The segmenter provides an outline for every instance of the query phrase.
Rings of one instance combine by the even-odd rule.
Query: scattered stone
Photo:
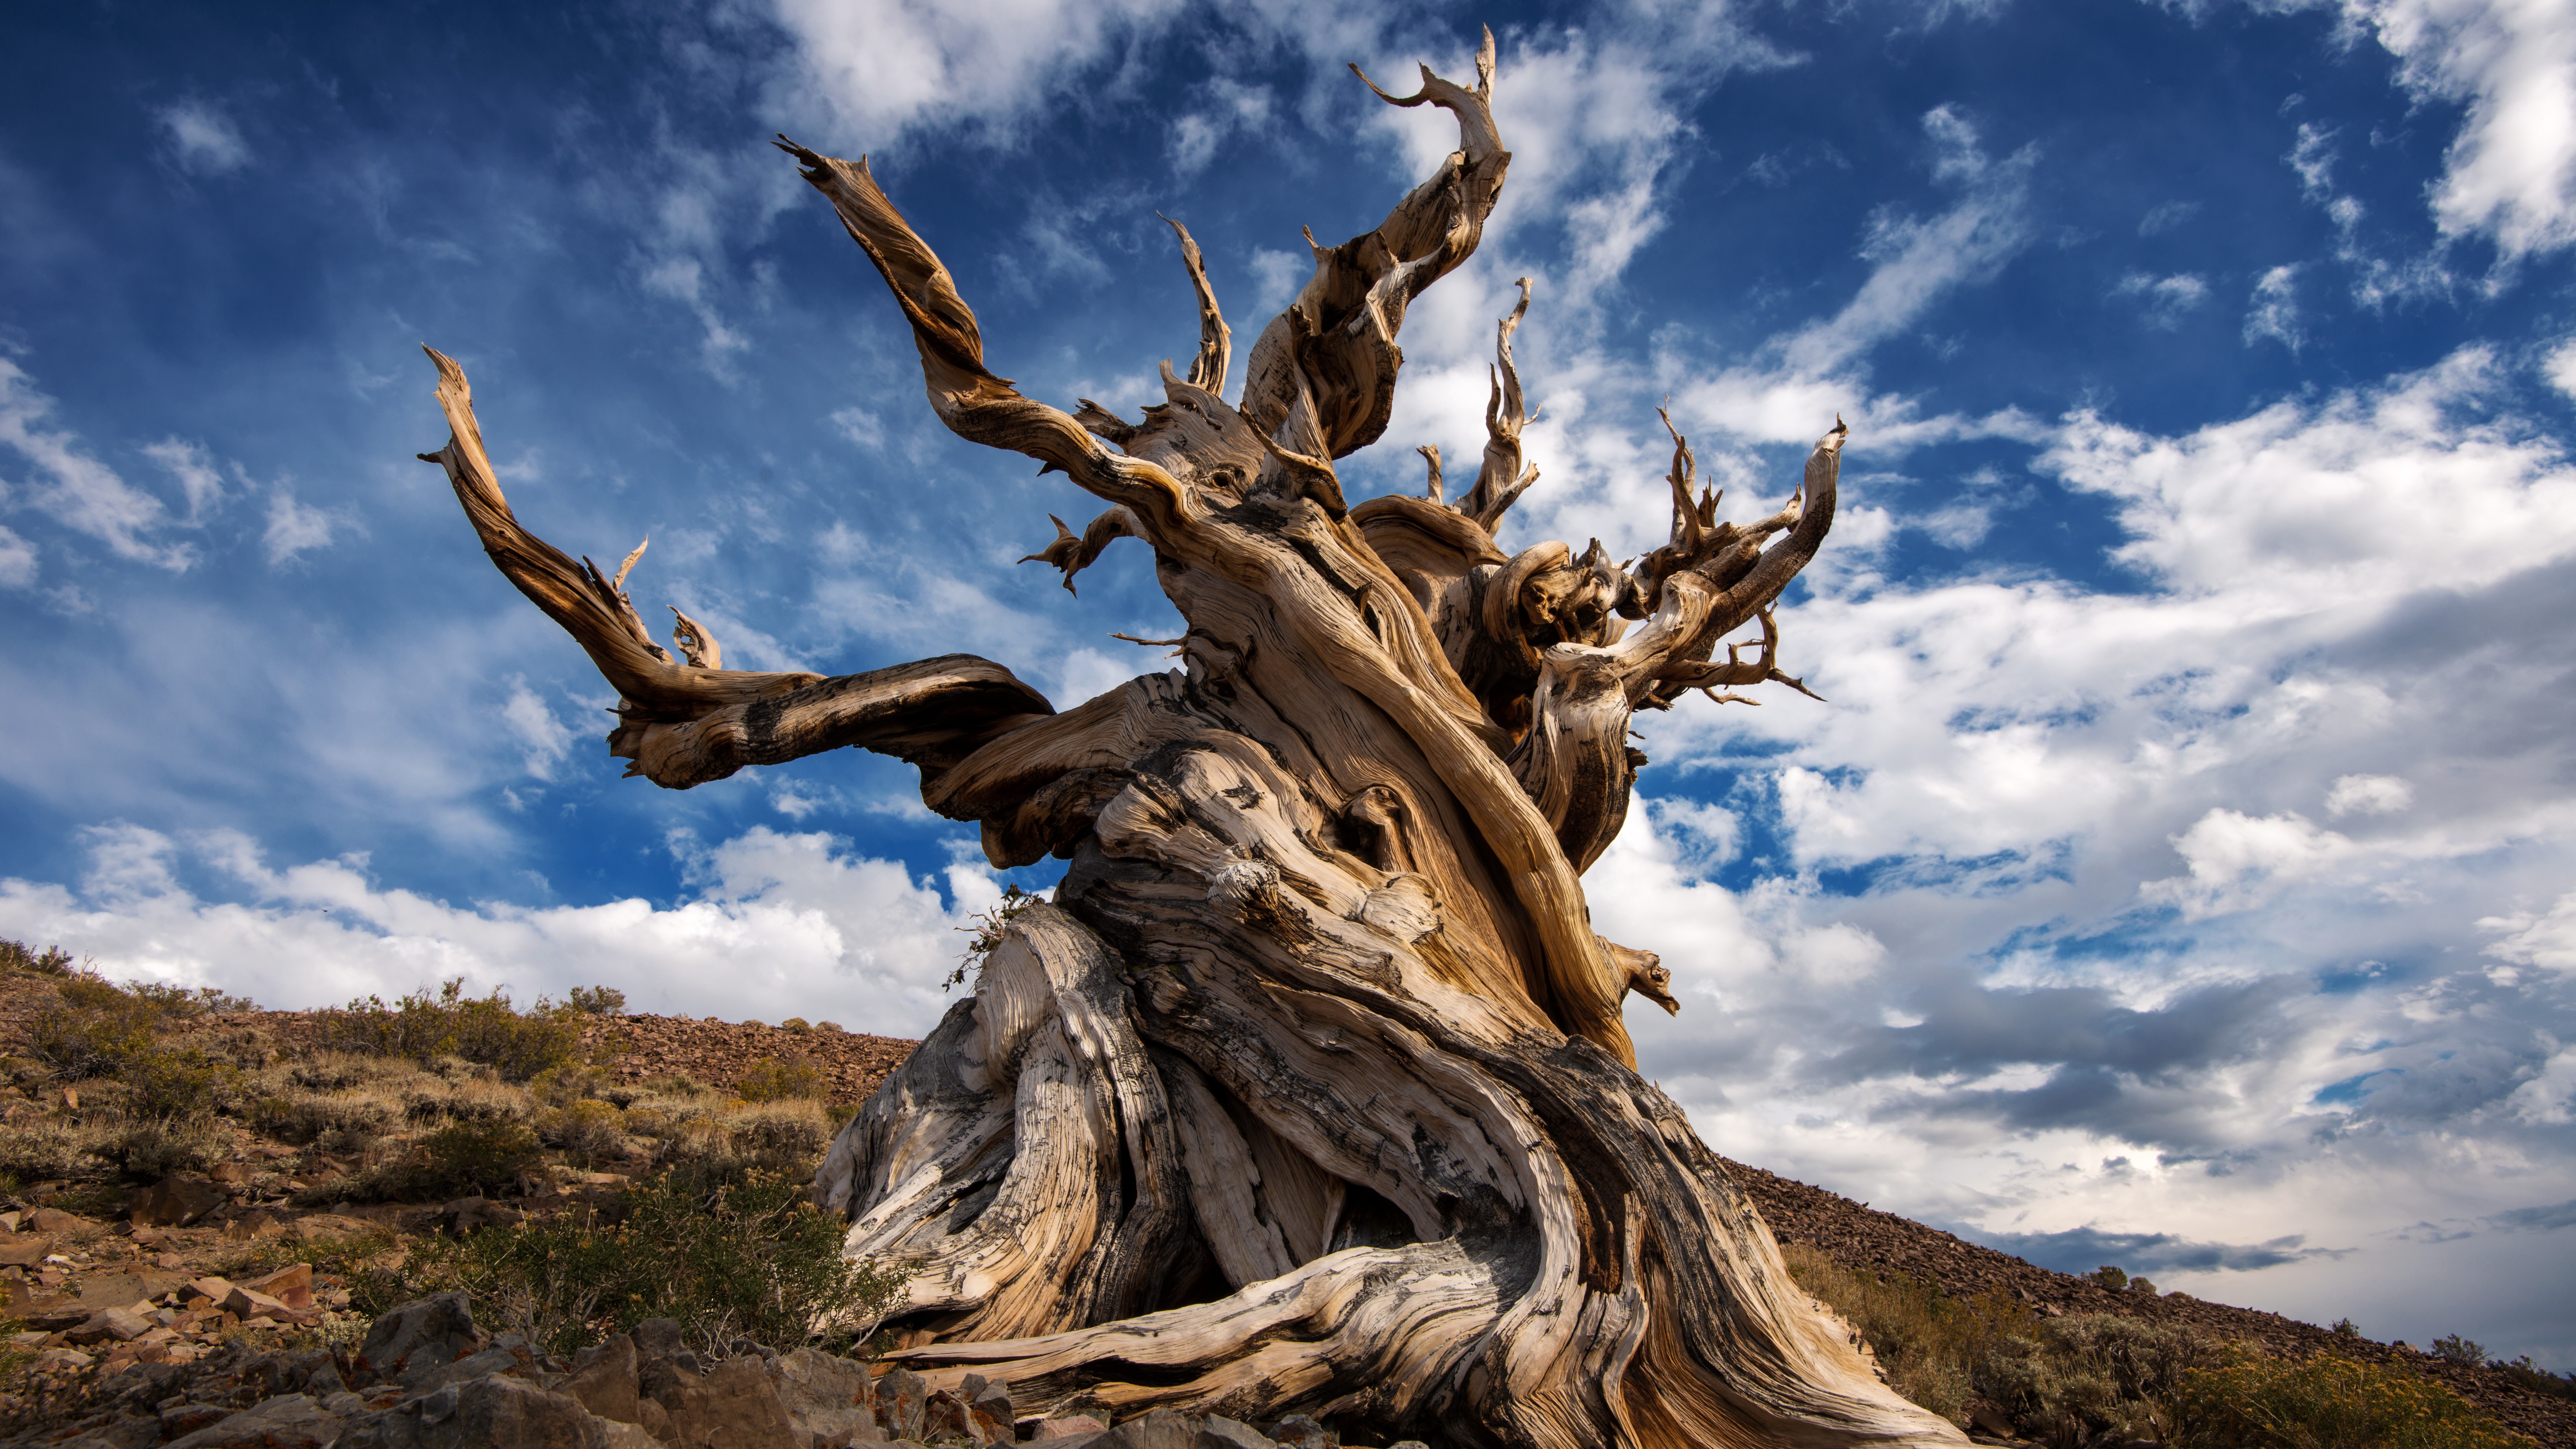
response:
[[[671,1433],[660,1437],[698,1449],[803,1449],[803,1443],[758,1359],[738,1357],[719,1364],[702,1376],[677,1367],[656,1399],[668,1414]]]
[[[52,1245],[49,1239],[30,1235],[19,1235],[12,1239],[0,1240],[0,1266],[12,1266],[30,1268],[38,1266],[51,1251]]]
[[[307,1394],[289,1394],[268,1399],[252,1408],[195,1431],[173,1442],[168,1449],[329,1449],[341,1436],[343,1422]]]
[[[1310,1416],[1293,1415],[1279,1421],[1270,1431],[1272,1438],[1290,1449],[1340,1449],[1338,1435]]]
[[[1198,1449],[1275,1449],[1275,1441],[1250,1425],[1212,1414],[1202,1424],[1197,1442]],[[1427,1449],[1417,1444],[1416,1449]]]
[[[359,1367],[376,1377],[411,1383],[479,1350],[483,1344],[463,1293],[449,1292],[398,1306],[376,1319],[358,1352]]]
[[[112,1340],[120,1344],[138,1338],[155,1326],[140,1314],[125,1308],[111,1308],[95,1314],[65,1332],[65,1337],[71,1342],[85,1347]]]
[[[69,1232],[84,1228],[97,1227],[96,1223],[65,1211],[46,1206],[37,1208],[25,1220],[22,1226],[25,1231],[48,1234]]]
[[[623,1424],[640,1424],[641,1417],[637,1354],[633,1337],[621,1333],[576,1356],[573,1376],[562,1388],[596,1416]]]
[[[897,1368],[877,1380],[875,1387],[877,1417],[889,1440],[921,1439],[928,1390],[920,1376],[905,1369]]]
[[[339,1442],[341,1449],[608,1449],[608,1423],[587,1412],[575,1399],[505,1375],[488,1375],[439,1388],[357,1422]]]
[[[291,1308],[300,1309],[313,1307],[312,1266],[308,1263],[297,1263],[240,1285],[243,1289],[270,1297]]]
[[[1040,1418],[1023,1424],[1025,1431],[1020,1437],[1025,1441],[1039,1441],[1058,1440],[1100,1435],[1109,1427],[1096,1418],[1085,1415],[1066,1416]]]
[[[177,1439],[230,1416],[234,1411],[217,1405],[195,1402],[184,1402],[160,1410],[158,1416],[162,1433],[166,1438]]]
[[[178,1174],[145,1189],[135,1198],[130,1216],[135,1225],[145,1227],[187,1227],[229,1203],[228,1195],[208,1179],[190,1174]]]

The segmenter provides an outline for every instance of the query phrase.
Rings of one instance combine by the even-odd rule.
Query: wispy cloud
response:
[[[236,124],[218,104],[190,98],[157,111],[155,117],[180,168],[200,175],[220,175],[240,170],[251,164],[252,155]]]

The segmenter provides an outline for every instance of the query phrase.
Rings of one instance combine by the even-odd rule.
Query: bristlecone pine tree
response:
[[[726,670],[708,629],[674,609],[679,662],[652,640],[614,577],[523,530],[497,487],[460,368],[433,351],[451,440],[435,455],[500,571],[577,640],[622,697],[609,752],[674,790],[849,745],[916,764],[931,809],[978,825],[996,866],[1070,861],[1054,899],[1010,915],[974,987],[836,1139],[816,1195],[849,1222],[848,1251],[909,1267],[892,1357],[933,1380],[1005,1375],[1028,1409],[1125,1415],[1165,1405],[1260,1419],[1302,1409],[1369,1433],[1524,1446],[1959,1443],[1955,1429],[1883,1387],[1850,1332],[1791,1282],[1768,1229],[1673,1101],[1637,1074],[1621,1007],[1631,991],[1677,1010],[1657,959],[1594,934],[1579,877],[1621,828],[1640,755],[1626,743],[1633,710],[1777,680],[1772,604],[1823,542],[1834,514],[1841,422],[1817,445],[1789,504],[1750,528],[1720,521],[1675,433],[1670,540],[1630,568],[1550,542],[1507,556],[1493,530],[1531,482],[1511,339],[1529,296],[1500,325],[1482,468],[1461,498],[1446,500],[1435,449],[1426,494],[1347,503],[1332,462],[1376,441],[1388,422],[1408,305],[1473,253],[1510,161],[1491,115],[1494,45],[1486,35],[1471,89],[1432,74],[1398,106],[1439,106],[1457,119],[1461,145],[1374,230],[1315,254],[1314,276],[1254,342],[1239,398],[1223,400],[1232,343],[1194,242],[1174,224],[1203,320],[1197,358],[1133,424],[1086,400],[1072,413],[1025,397],[988,368],[976,321],[939,259],[858,164],[781,141],[885,280],[917,340],[930,406],[960,438],[1038,459],[1108,505],[1079,536],[1066,529],[1036,557],[1072,578],[1116,538],[1140,538],[1187,626],[1182,663],[1062,713],[998,663],[958,654],[842,677]],[[1758,621],[1760,643],[1717,646]]]

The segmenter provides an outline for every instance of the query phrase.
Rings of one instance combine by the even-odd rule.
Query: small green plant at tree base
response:
[[[786,1058],[764,1057],[750,1065],[736,1085],[736,1093],[744,1102],[763,1103],[802,1098],[819,1098],[825,1095],[827,1085],[822,1073],[812,1062],[801,1057]]]
[[[901,1275],[841,1257],[842,1226],[810,1204],[798,1183],[762,1173],[728,1184],[676,1169],[631,1188],[600,1212],[568,1211],[456,1239],[426,1240],[398,1269],[362,1273],[357,1297],[369,1313],[421,1294],[458,1288],[470,1294],[480,1315],[557,1353],[569,1353],[651,1318],[676,1318],[701,1352],[724,1356],[744,1339],[781,1352],[811,1343],[843,1347],[868,1331],[900,1294]]]
[[[2226,1366],[2193,1371],[2185,1376],[2180,1406],[2189,1445],[2196,1449],[2484,1449],[2537,1449],[2532,1439],[2505,1430],[2479,1415],[2457,1393],[2406,1368],[2370,1364],[2328,1355],[2291,1363],[2239,1348]]]

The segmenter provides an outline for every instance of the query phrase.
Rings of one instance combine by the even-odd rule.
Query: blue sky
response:
[[[1475,453],[1492,325],[1527,274],[1538,297],[1519,337],[1541,479],[1504,539],[1649,544],[1663,522],[1665,400],[1740,518],[1770,512],[1837,411],[1854,425],[1836,534],[1784,613],[1786,664],[1825,696],[1648,718],[1642,810],[1587,881],[1605,933],[1664,953],[1686,1010],[1633,1014],[1644,1062],[1722,1151],[2076,1270],[2117,1261],[2168,1286],[2422,1342],[2447,1331],[2576,1368],[2576,826],[2576,467],[2576,13],[2527,0],[1497,6],[750,0],[706,7],[62,7],[16,20],[0,66],[0,621],[12,743],[0,766],[0,934],[68,945],[116,973],[215,983],[294,1007],[460,974],[527,995],[613,980],[642,1008],[918,1032],[937,1017],[961,922],[1005,884],[895,763],[850,754],[674,794],[620,778],[599,743],[610,697],[576,649],[489,568],[426,451],[444,440],[421,342],[460,358],[520,516],[561,547],[607,560],[651,536],[634,593],[709,622],[733,663],[847,672],[960,649],[1000,659],[1067,706],[1161,661],[1109,636],[1173,623],[1140,556],[1113,551],[1070,598],[1026,554],[1086,500],[939,429],[883,287],[767,135],[874,162],[982,316],[989,356],[1034,396],[1135,409],[1196,326],[1163,211],[1190,223],[1240,337],[1303,279],[1302,224],[1328,245],[1370,224],[1452,144],[1439,117],[1375,103],[1342,64],[1403,88],[1417,58],[1461,74],[1479,21],[1496,28],[1510,183],[1480,255],[1413,310],[1404,390],[1384,442],[1344,465],[1355,494],[1418,486],[1417,443]]]

